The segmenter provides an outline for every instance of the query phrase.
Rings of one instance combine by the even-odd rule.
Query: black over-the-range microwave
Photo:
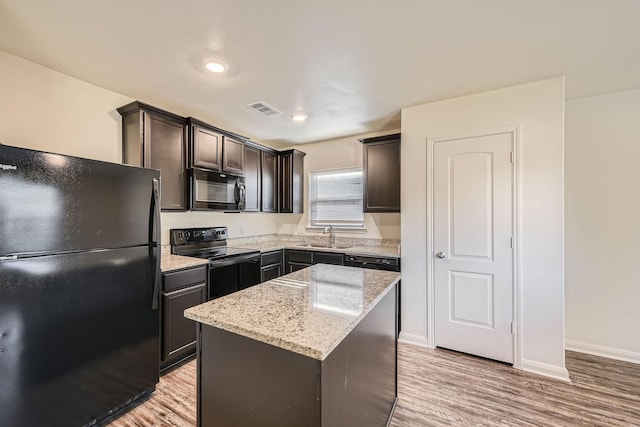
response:
[[[238,176],[195,168],[189,169],[189,184],[191,192],[191,197],[190,208],[193,210],[211,210],[234,211],[241,211],[245,209],[245,197],[246,193],[244,177]]]

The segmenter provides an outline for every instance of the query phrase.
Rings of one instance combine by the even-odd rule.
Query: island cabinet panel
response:
[[[321,412],[322,426],[342,426],[357,427],[386,426],[395,406],[397,393],[396,346],[396,326],[395,321],[397,293],[391,290],[376,306],[322,363],[321,400]]]
[[[397,351],[396,318],[397,287],[395,284],[324,360],[314,358],[211,326],[199,323],[199,344],[197,390],[197,425],[202,427],[225,426],[249,426],[274,427],[291,426],[322,427],[385,427],[392,416],[397,398]]]
[[[317,360],[213,327],[200,325],[200,355],[198,359],[198,412],[197,425],[201,427],[240,426],[280,427],[287,426],[297,426],[320,427],[320,365]]]

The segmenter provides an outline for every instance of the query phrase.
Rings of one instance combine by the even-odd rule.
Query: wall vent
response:
[[[266,116],[270,116],[274,115],[281,114],[281,112],[269,105],[262,101],[259,101],[247,104],[246,107],[260,113],[261,114]]]

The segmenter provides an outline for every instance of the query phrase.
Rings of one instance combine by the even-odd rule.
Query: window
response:
[[[363,198],[363,185],[362,170],[352,168],[327,171],[310,172],[309,211],[309,227],[324,227],[331,225],[335,228],[364,229]]]

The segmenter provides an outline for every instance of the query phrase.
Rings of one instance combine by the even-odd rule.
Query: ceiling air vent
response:
[[[270,116],[274,115],[281,114],[281,112],[262,101],[258,101],[246,105],[248,108],[260,113],[261,114],[266,116]]]

